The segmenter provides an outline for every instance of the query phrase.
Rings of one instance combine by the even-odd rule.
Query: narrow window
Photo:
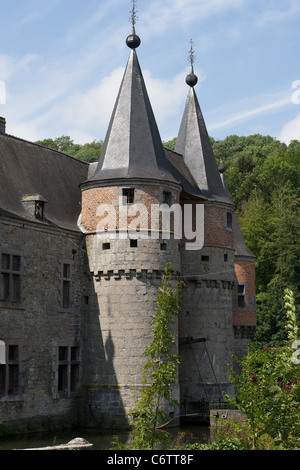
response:
[[[0,364],[0,396],[4,396],[6,392],[6,365],[2,364]]]
[[[228,262],[228,255],[226,252],[224,255],[224,262]]]
[[[62,304],[63,308],[69,308],[70,306],[70,292],[71,272],[70,265],[68,264],[63,264],[63,283],[62,288],[63,286],[62,299]]]
[[[58,391],[60,392],[67,391],[68,385],[68,347],[59,347],[58,356],[59,356],[58,375]]]
[[[122,191],[123,197],[123,201],[125,198],[125,204],[133,204],[134,202],[134,189],[132,188],[124,188]]]
[[[71,366],[70,375],[70,391],[76,391],[79,380],[79,348],[77,347],[71,347],[71,363],[70,368]]]
[[[7,394],[10,395],[16,395],[18,394],[19,384],[19,353],[18,346],[14,345],[9,345],[8,350],[8,383]]]
[[[167,251],[167,243],[163,242],[165,243],[161,243],[160,246],[160,250],[163,251]]]
[[[232,214],[229,212],[227,212],[227,228],[233,229],[232,228]]]
[[[241,284],[238,284],[238,307],[240,308],[244,308],[246,306],[245,297],[245,286]]]

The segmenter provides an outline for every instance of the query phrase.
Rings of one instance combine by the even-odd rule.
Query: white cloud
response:
[[[282,129],[279,136],[279,140],[287,144],[288,145],[289,144],[291,140],[300,140],[300,114],[298,114],[295,119],[292,120],[285,124]]]
[[[144,11],[141,20],[142,24],[145,24],[150,33],[165,31],[168,27],[173,29],[179,26],[185,28],[189,24],[200,20],[206,18],[211,15],[216,15],[226,10],[233,8],[240,8],[245,2],[245,0],[170,0],[163,1],[157,0],[150,3],[149,7],[145,13]]]
[[[209,131],[212,131],[230,126],[239,122],[250,120],[261,115],[276,112],[283,108],[291,105],[291,100],[290,93],[271,94],[269,96],[259,97],[251,97],[251,106],[249,106],[248,100],[235,104],[236,109],[235,113],[231,110],[231,115],[227,115],[229,110],[228,106],[222,110],[218,109],[216,112],[220,115],[225,114],[224,118],[216,122],[212,122],[209,127]],[[256,102],[255,106],[252,104]]]

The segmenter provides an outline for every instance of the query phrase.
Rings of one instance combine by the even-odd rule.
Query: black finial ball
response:
[[[190,87],[194,87],[197,83],[198,81],[198,77],[192,73],[190,74],[186,77],[186,82]]]
[[[136,49],[141,43],[141,41],[138,35],[134,34],[132,34],[127,37],[126,42],[127,46],[132,49]]]
[[[220,163],[218,167],[219,172],[222,174],[225,172],[225,166],[223,162],[224,161],[220,161]]]

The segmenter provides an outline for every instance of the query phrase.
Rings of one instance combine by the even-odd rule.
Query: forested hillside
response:
[[[280,345],[285,339],[284,325],[286,321],[283,305],[284,288],[288,287],[294,291],[299,319],[299,289],[300,273],[299,256],[300,252],[299,245],[300,222],[299,209],[300,167],[300,141],[292,141],[288,146],[271,137],[257,134],[246,137],[232,135],[221,141],[211,140],[217,162],[223,161],[226,168],[225,175],[226,183],[232,199],[236,205],[239,222],[247,245],[257,257],[256,272],[258,328],[253,343],[254,348]],[[76,144],[66,135],[53,140],[46,139],[37,143],[59,150],[87,162],[98,161],[103,141],[94,142],[83,145]],[[163,143],[166,147],[174,148],[175,138],[171,141]]]

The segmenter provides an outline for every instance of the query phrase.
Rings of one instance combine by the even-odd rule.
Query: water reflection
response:
[[[27,449],[45,447],[55,445],[65,444],[76,437],[81,437],[93,444],[92,450],[107,450],[111,449],[114,436],[118,434],[119,442],[126,443],[128,438],[128,432],[119,433],[112,431],[86,430],[81,428],[72,431],[47,434],[31,435],[6,439],[0,439],[0,450]],[[179,428],[173,428],[169,431],[172,438],[176,439],[180,433],[184,433],[189,442],[208,442],[209,438],[209,427],[195,425],[193,426],[182,426]]]

